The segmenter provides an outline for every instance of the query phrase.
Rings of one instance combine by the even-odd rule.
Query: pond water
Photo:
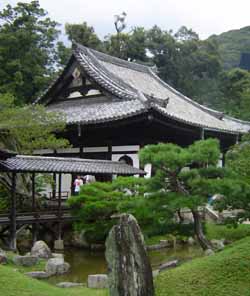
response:
[[[54,276],[46,280],[48,283],[55,284],[59,282],[69,281],[72,282],[86,282],[89,274],[96,274],[107,273],[106,266],[105,258],[103,252],[93,252],[75,248],[65,249],[64,253],[65,261],[71,264],[70,272],[64,275],[58,276]],[[203,252],[198,246],[193,246],[181,245],[176,247],[176,249],[170,248],[163,249],[155,251],[150,251],[149,255],[153,270],[157,268],[161,263],[176,259],[177,259],[181,262],[189,260],[193,258],[202,256]]]

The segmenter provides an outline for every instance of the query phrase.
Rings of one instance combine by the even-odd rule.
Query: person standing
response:
[[[74,191],[75,195],[78,195],[80,192],[81,187],[83,184],[83,179],[82,181],[81,176],[78,175],[74,182]]]

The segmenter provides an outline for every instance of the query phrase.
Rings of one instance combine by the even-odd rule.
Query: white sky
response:
[[[127,19],[128,29],[135,26],[141,26],[149,28],[156,24],[163,29],[173,29],[175,32],[180,26],[184,25],[196,31],[202,39],[214,34],[218,34],[222,32],[250,25],[250,0],[122,0],[40,0],[40,5],[49,12],[51,18],[62,24],[68,23],[77,23],[85,21],[94,27],[97,34],[101,37],[114,32],[114,27],[113,23],[115,14],[119,14],[124,11],[128,14]],[[18,1],[14,0],[0,0],[0,10],[7,4],[15,5]],[[26,0],[21,0],[21,2],[30,2]]]

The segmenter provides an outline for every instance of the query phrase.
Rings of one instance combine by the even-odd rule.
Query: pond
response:
[[[59,282],[69,281],[70,282],[86,282],[89,274],[98,274],[107,273],[106,266],[105,258],[103,252],[93,252],[75,248],[71,248],[64,251],[65,261],[70,263],[71,267],[70,272],[64,275],[59,276],[55,276],[48,279],[46,281],[52,284],[55,284]],[[153,270],[157,268],[161,263],[177,259],[181,262],[189,260],[196,257],[202,257],[203,251],[197,246],[180,245],[175,248],[177,249],[169,248],[163,249],[155,251],[150,251],[149,255]]]

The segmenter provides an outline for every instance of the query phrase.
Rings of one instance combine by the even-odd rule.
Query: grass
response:
[[[236,228],[230,228],[224,225],[206,224],[207,236],[210,239],[217,239],[224,238],[233,241],[245,237],[229,246],[223,251],[209,257],[198,258],[184,264],[177,268],[162,273],[157,277],[155,282],[156,290],[156,296],[177,296],[181,295],[188,296],[243,296],[250,296],[250,236],[250,225],[240,225]],[[7,266],[0,266],[0,295],[9,296],[46,296],[105,296],[109,295],[107,290],[96,290],[83,287],[64,289],[53,286],[45,282],[29,278],[22,273],[37,270],[44,270],[45,261],[41,260],[35,267],[23,267],[15,266],[11,261],[14,253],[8,253],[9,263]],[[157,243],[162,239],[169,239],[169,235],[161,235],[147,239],[147,244],[153,244]]]
[[[218,225],[210,223],[206,224],[206,235],[209,240],[214,239],[221,239],[223,238],[230,241],[234,241],[250,236],[250,225],[246,224],[241,224],[236,227],[237,228],[230,226],[232,227],[225,225]]]
[[[241,240],[229,246],[223,251],[212,256],[195,259],[191,262],[186,263],[177,268],[161,273],[156,280],[156,296],[177,296],[181,295],[190,296],[239,296],[250,296],[250,237]]]
[[[7,296],[17,296],[15,295],[22,296],[107,296],[108,292],[104,290],[89,289],[85,287],[70,288],[66,289],[60,288],[55,287],[45,282],[40,281],[35,279],[32,279],[22,274],[17,268],[13,268],[13,266],[4,266],[0,265],[0,295]]]
[[[206,236],[209,240],[214,239],[225,239],[232,242],[246,237],[250,236],[250,225],[244,224],[240,224],[236,227],[234,227],[227,225],[222,225],[211,223],[207,223],[205,226],[206,232]],[[150,245],[159,244],[160,240],[173,240],[173,235],[169,234],[166,234],[162,235],[158,235],[150,237],[145,237],[145,241],[147,245]],[[188,238],[188,235],[184,236],[177,235],[177,239],[182,239],[184,240]]]
[[[0,295],[9,296],[16,296],[18,293],[18,296],[82,296],[107,296],[108,292],[104,290],[89,289],[85,287],[80,287],[65,289],[59,288],[51,285],[45,282],[27,277],[23,273],[31,271],[36,271],[45,269],[46,260],[40,259],[38,263],[35,266],[29,267],[18,266],[12,263],[12,258],[16,255],[11,252],[7,252],[8,261],[8,265],[0,265]]]

